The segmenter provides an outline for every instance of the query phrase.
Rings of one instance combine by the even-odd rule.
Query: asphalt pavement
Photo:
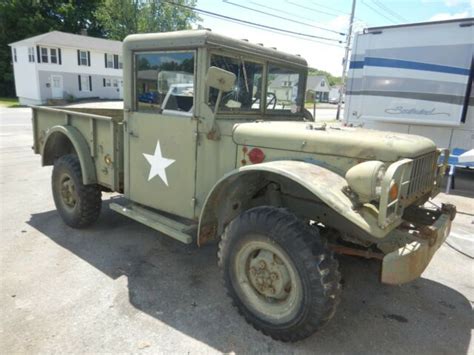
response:
[[[194,249],[186,247],[157,232],[118,214],[109,209],[110,195],[104,195],[103,211],[96,225],[83,230],[74,230],[64,225],[55,210],[50,189],[51,167],[41,168],[39,156],[33,154],[30,115],[29,109],[0,109],[0,246],[0,354],[49,352],[66,353],[102,352],[151,353],[163,352],[186,353],[315,353],[466,354],[474,352],[472,343],[474,288],[474,261],[445,244],[440,249],[421,278],[404,286],[389,286],[378,283],[380,268],[378,262],[350,257],[340,257],[343,280],[342,300],[334,317],[327,326],[306,340],[293,344],[276,342],[256,331],[239,316],[224,293],[216,263],[216,246]],[[453,194],[463,212],[455,221],[454,230],[473,231],[473,199]],[[451,201],[451,196],[441,195],[437,201]]]

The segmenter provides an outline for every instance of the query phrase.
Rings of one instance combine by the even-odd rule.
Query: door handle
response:
[[[138,137],[140,136],[133,131],[131,131],[130,130],[129,135],[136,138],[140,138]]]

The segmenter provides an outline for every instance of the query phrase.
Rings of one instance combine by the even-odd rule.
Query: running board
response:
[[[184,224],[169,218],[157,212],[152,211],[138,205],[132,203],[132,204],[125,206],[120,205],[116,203],[111,203],[109,208],[121,214],[171,237],[185,244],[190,244],[193,240],[192,236],[184,232],[192,231],[194,226]]]

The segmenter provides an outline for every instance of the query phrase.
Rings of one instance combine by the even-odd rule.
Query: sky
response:
[[[196,8],[247,21],[309,35],[314,37],[303,37],[283,34],[272,30],[265,30],[221,19],[205,14],[199,14],[202,20],[200,25],[221,34],[236,38],[244,39],[293,54],[299,54],[308,61],[310,67],[325,70],[339,77],[342,72],[342,62],[346,36],[339,33],[347,33],[352,0],[241,0],[198,0]],[[355,32],[371,27],[420,22],[444,20],[458,18],[474,17],[474,0],[357,0],[353,28]]]

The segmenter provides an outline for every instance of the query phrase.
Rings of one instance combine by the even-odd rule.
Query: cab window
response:
[[[236,82],[233,90],[222,95],[219,111],[233,112],[234,111],[240,112],[245,111],[256,111],[261,109],[261,97],[262,83],[263,65],[245,59],[241,57],[233,57],[218,55],[211,55],[210,66],[215,66],[236,74]],[[214,109],[218,94],[218,90],[214,88],[209,88],[209,106]]]
[[[290,111],[295,112],[300,111],[302,103],[302,98],[301,93],[303,92],[300,80],[304,77],[294,70],[287,68],[277,66],[269,63],[267,76],[268,80],[267,79],[266,108],[267,111],[271,110]]]
[[[194,103],[194,52],[148,52],[135,54],[135,106],[137,111],[141,112],[171,114],[191,114]]]

